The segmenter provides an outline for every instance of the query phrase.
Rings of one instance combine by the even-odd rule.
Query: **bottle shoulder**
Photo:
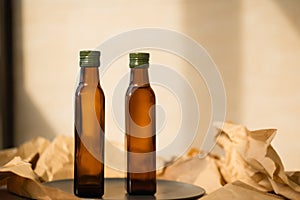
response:
[[[154,98],[155,98],[155,94],[154,91],[150,85],[149,83],[149,85],[141,86],[129,85],[128,90],[127,88],[126,96],[131,96],[137,94],[147,94],[153,97]]]
[[[77,96],[83,93],[96,92],[98,92],[102,94],[103,96],[104,94],[104,92],[100,84],[101,83],[95,84],[89,84],[85,83],[81,82],[83,83],[79,83],[76,89],[75,95]]]

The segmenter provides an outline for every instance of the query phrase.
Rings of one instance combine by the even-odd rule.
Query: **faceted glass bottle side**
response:
[[[80,63],[80,81],[75,93],[75,121],[74,125],[75,143],[74,176],[74,194],[80,197],[101,198],[104,192],[104,141],[105,119],[105,97],[102,89],[100,85],[98,68],[99,66],[99,60],[100,52],[94,51],[81,51],[80,54],[81,58]]]
[[[156,193],[156,130],[155,95],[149,83],[148,72],[148,62],[149,54],[143,53],[137,53],[133,54],[130,54],[130,61],[131,71],[130,84],[126,93],[125,104],[126,137],[127,163],[127,170],[126,189],[128,194],[133,195],[152,195]]]

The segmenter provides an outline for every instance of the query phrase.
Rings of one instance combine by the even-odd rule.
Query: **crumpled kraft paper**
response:
[[[40,156],[36,164],[36,166],[34,170],[36,174],[40,177],[45,181],[49,181],[57,179],[59,179],[60,175],[60,174],[65,178],[72,178],[73,176],[73,160],[74,155],[73,146],[73,138],[64,136],[57,136],[51,143],[47,145],[47,147]]]
[[[33,199],[40,199],[44,200],[57,199],[79,199],[70,194],[65,192],[58,189],[45,186],[40,183],[39,178],[34,172],[31,167],[31,164],[22,160],[18,155],[12,160],[8,163],[0,168],[0,176],[1,184],[6,186],[9,191],[20,196],[21,196]]]
[[[276,195],[259,191],[249,186],[244,183],[239,181],[234,181],[236,182],[230,183],[228,184],[216,191],[200,199],[203,200],[217,200],[221,199],[230,200],[282,200],[285,198]]]
[[[158,178],[178,181],[193,184],[200,186],[205,189],[206,193],[210,193],[222,187],[222,177],[219,172],[215,156],[209,155],[201,159],[200,160],[198,156],[200,152],[193,149],[191,149],[187,155],[181,158],[171,165],[166,167],[163,173],[159,174]]]
[[[74,160],[74,138],[60,135],[50,141],[41,137],[37,137],[24,143],[18,148],[7,149],[0,152],[0,187],[4,186],[11,192],[20,196],[35,199],[77,199],[74,195],[66,193],[65,192],[55,188],[47,187],[41,183],[56,180],[73,178]],[[123,177],[124,174],[108,167],[105,168],[105,177]]]
[[[226,156],[209,154],[206,158],[199,159],[198,155],[200,151],[193,149],[185,156],[170,164],[158,174],[158,178],[174,180],[190,183],[203,187],[206,191],[208,195],[203,198],[212,199],[217,195],[223,199],[237,199],[248,193],[253,197],[248,199],[261,199],[280,198],[282,197],[270,195],[266,192],[274,192],[290,199],[299,199],[300,172],[284,172],[284,168],[278,155],[270,144],[275,135],[276,130],[272,129],[252,131],[248,131],[246,127],[229,123],[226,123],[221,126],[216,126],[217,138],[216,136],[217,143],[224,151]],[[42,182],[63,179],[73,178],[74,147],[73,138],[64,136],[58,136],[52,141],[40,137],[32,139],[19,147],[0,151],[0,186],[5,186],[11,192],[24,197],[35,199],[76,199],[73,194],[68,194],[58,189],[46,187]],[[105,177],[124,177],[124,173],[111,169],[106,166]]]
[[[65,136],[58,136],[51,142],[44,138],[40,137],[35,138],[23,144],[18,148],[16,148],[5,150],[0,153],[0,162],[2,165],[0,168],[0,186],[6,186],[7,190],[17,195],[33,199],[79,199],[72,195],[58,189],[44,186],[41,182],[53,180],[55,177],[59,178],[69,178],[73,177],[72,171],[73,167],[73,139]]]
[[[3,166],[4,165],[14,158],[18,150],[17,148],[12,148],[10,149],[1,150],[0,153],[0,166]]]
[[[226,156],[217,162],[221,173],[226,182],[230,183],[239,180],[261,191],[267,192],[268,191],[272,191],[285,197],[291,199],[300,199],[300,181],[299,183],[300,176],[296,177],[300,173],[294,173],[292,176],[284,171],[284,167],[280,158],[272,146],[271,142],[275,135],[276,131],[275,129],[267,129],[251,131],[241,125],[237,125],[230,123],[225,123],[221,126],[217,127],[217,144],[223,148]]]
[[[13,176],[15,175],[18,176],[22,176],[22,177],[37,181],[38,181],[38,177],[33,171],[31,167],[31,164],[27,162],[21,160],[21,158],[17,156],[18,157],[13,158],[10,162],[0,168],[0,186],[5,185],[7,184],[7,180]]]

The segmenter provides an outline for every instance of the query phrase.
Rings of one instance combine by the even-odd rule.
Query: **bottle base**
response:
[[[74,189],[74,193],[77,197],[88,198],[101,198],[103,196],[104,192],[102,188],[95,188],[83,187],[85,188],[80,188]]]
[[[154,196],[156,192],[150,191],[152,192],[146,191],[140,191],[128,192],[127,190],[127,195],[132,196]]]
[[[156,191],[156,180],[152,180],[144,181],[146,180],[127,179],[126,191],[128,195],[155,195]]]

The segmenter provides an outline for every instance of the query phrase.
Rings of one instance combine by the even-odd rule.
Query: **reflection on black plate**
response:
[[[173,199],[171,200],[180,199],[195,199],[199,198],[204,195],[205,192],[203,188],[189,184],[179,182],[163,180],[157,180],[157,193],[153,196],[130,196],[126,194],[124,184],[125,183],[124,179],[118,178],[105,178],[105,191],[103,199],[120,200],[132,200],[143,199],[150,200]],[[73,180],[61,180],[57,181],[43,183],[48,186],[58,188],[63,190],[69,193],[73,194]]]

